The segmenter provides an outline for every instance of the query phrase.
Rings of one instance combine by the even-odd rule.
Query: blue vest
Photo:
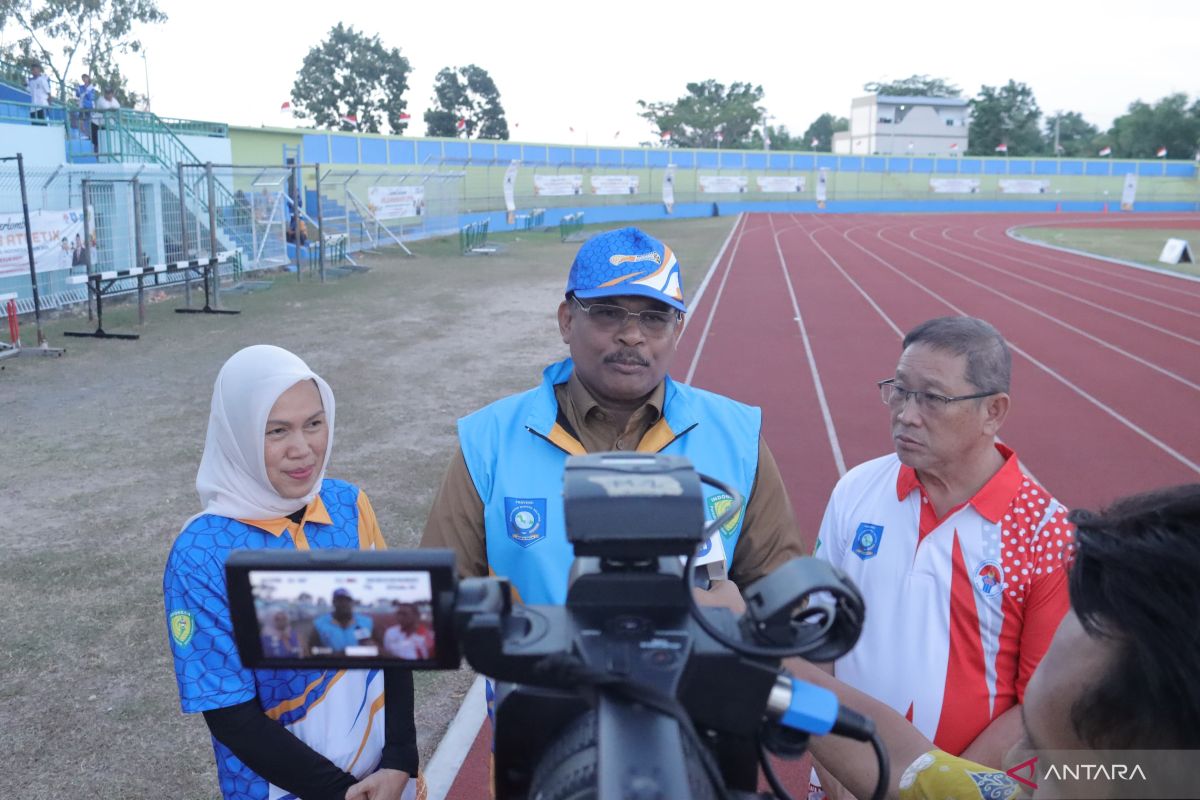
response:
[[[568,454],[585,452],[579,442],[557,422],[559,409],[553,386],[566,382],[573,367],[570,358],[547,367],[540,387],[498,401],[458,421],[459,437],[465,461],[483,506],[488,564],[494,574],[509,578],[523,602],[533,604],[563,604],[566,599],[568,573],[575,554],[565,535],[563,500],[563,472]],[[735,487],[748,502],[758,466],[761,411],[718,395],[674,382],[666,377],[663,418],[646,433],[637,450],[689,457],[696,470]],[[706,518],[713,520],[727,509],[731,497],[705,485]],[[730,563],[741,532],[743,513],[722,528],[726,556]]]

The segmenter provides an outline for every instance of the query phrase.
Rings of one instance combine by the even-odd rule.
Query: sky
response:
[[[763,86],[769,122],[798,136],[823,112],[848,117],[851,99],[864,94],[863,83],[922,74],[945,78],[973,97],[982,85],[1001,85],[1012,79],[1030,85],[1044,114],[1074,110],[1104,130],[1137,98],[1151,102],[1176,91],[1200,98],[1199,0],[1162,0],[1145,4],[1041,0],[842,2],[715,3],[612,0],[588,3],[534,0],[507,2],[408,0],[390,3],[268,2],[252,0],[156,0],[169,21],[137,29],[147,56],[122,59],[131,90],[144,94],[148,80],[153,112],[165,116],[271,127],[303,125],[280,112],[307,52],[340,21],[399,49],[412,65],[407,96],[411,135],[424,135],[423,113],[431,104],[433,80],[439,69],[473,63],[489,71],[498,87],[513,141],[626,146],[657,138],[648,122],[638,116],[637,101],[672,101],[686,93],[686,84],[711,78],[727,85],[737,80]]]

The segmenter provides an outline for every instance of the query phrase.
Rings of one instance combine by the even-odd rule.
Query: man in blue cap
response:
[[[776,463],[761,436],[761,411],[719,395],[680,384],[668,377],[686,314],[679,263],[671,249],[637,228],[626,228],[596,235],[583,244],[574,261],[557,315],[561,335],[571,357],[545,368],[541,386],[497,401],[458,421],[460,452],[454,457],[428,517],[421,545],[454,549],[462,576],[507,576],[525,604],[564,604],[574,549],[566,540],[562,499],[563,471],[567,455],[620,450],[686,455],[699,471],[735,487],[747,499],[745,509],[721,529],[729,580],[743,587],[804,550]],[[711,521],[728,509],[731,497],[706,486],[706,514]],[[722,582],[713,589],[728,593],[730,584]]]

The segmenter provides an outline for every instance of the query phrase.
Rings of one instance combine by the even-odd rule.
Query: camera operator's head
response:
[[[1192,749],[1200,746],[1200,683],[1195,678],[1200,666],[1200,638],[1195,635],[1200,608],[1200,484],[1191,484],[1124,498],[1099,514],[1081,510],[1072,513],[1071,520],[1077,527],[1077,550],[1069,575],[1072,610],[1061,625],[1045,657],[1031,679],[1025,697],[1025,728],[1032,749]]]

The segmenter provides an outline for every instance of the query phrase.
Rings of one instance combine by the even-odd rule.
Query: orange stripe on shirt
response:
[[[297,697],[282,703],[264,712],[270,718],[277,720],[284,714],[301,706],[305,703],[310,693],[314,691],[323,679],[324,672],[321,677],[312,683]],[[317,706],[327,697],[334,686],[345,675],[345,670],[338,670],[334,677],[328,683],[324,691],[305,712],[305,717],[309,711]]]
[[[377,714],[385,706],[385,695],[380,695],[372,704],[366,728],[363,734],[359,747],[346,771],[352,773],[355,765],[367,744]]]

